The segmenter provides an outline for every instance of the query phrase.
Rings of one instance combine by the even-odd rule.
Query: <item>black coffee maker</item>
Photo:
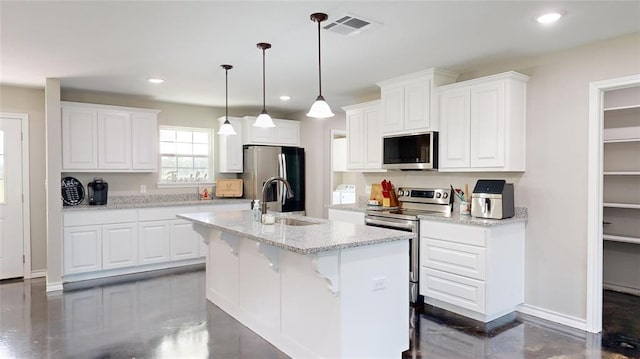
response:
[[[108,183],[104,182],[102,178],[98,177],[95,177],[92,182],[87,185],[89,200],[89,205],[106,205],[107,203],[108,187]]]

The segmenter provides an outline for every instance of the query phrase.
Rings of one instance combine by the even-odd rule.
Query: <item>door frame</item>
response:
[[[23,253],[24,257],[23,266],[23,278],[28,279],[32,277],[31,268],[31,246],[30,223],[30,196],[29,185],[30,181],[29,172],[29,115],[25,113],[18,113],[0,112],[0,117],[5,118],[17,119],[21,121],[22,149],[22,181],[23,203]]]
[[[640,74],[593,82],[589,83],[589,108],[588,131],[588,181],[587,204],[587,295],[586,331],[599,334],[602,330],[603,250],[603,231],[602,227],[603,217],[603,145],[604,95],[606,91],[632,87],[640,85]]]

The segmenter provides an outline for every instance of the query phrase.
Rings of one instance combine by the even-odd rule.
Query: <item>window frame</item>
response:
[[[156,184],[158,188],[197,188],[202,186],[213,185],[215,184],[214,160],[214,141],[213,130],[209,128],[167,125],[159,125],[158,132],[158,171]],[[207,181],[199,182],[175,182],[163,181],[161,177],[163,169],[162,162],[162,158],[163,154],[160,149],[161,137],[159,132],[163,130],[188,131],[191,132],[206,132],[208,139],[208,171],[209,177]]]

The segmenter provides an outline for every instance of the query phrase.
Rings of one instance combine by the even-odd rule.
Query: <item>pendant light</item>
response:
[[[262,50],[263,56],[263,106],[262,111],[255,121],[253,126],[258,127],[266,128],[271,127],[276,127],[272,119],[266,110],[265,91],[266,93],[265,86],[265,51],[270,48],[271,48],[271,44],[267,43],[258,43],[257,47]]]
[[[310,15],[310,19],[318,24],[318,67],[319,89],[319,94],[315,101],[312,105],[307,115],[308,117],[317,118],[326,118],[333,117],[334,115],[329,106],[322,95],[321,74],[321,45],[320,40],[321,26],[321,22],[327,20],[328,16],[324,13],[314,13]]]
[[[225,71],[225,120],[223,124],[218,131],[218,135],[236,135],[236,133],[229,121],[228,110],[228,71],[234,67],[231,65],[220,65]]]

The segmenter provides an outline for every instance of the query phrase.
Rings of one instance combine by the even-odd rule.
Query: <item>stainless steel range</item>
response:
[[[378,210],[367,210],[365,216],[365,221],[366,225],[406,231],[415,233],[416,237],[410,241],[410,251],[409,255],[410,261],[410,300],[412,304],[418,302],[419,284],[419,240],[420,236],[419,229],[419,215],[424,214],[443,216],[447,217],[451,215],[451,203],[452,195],[450,189],[434,188],[399,188],[397,192],[399,207],[395,208]]]

